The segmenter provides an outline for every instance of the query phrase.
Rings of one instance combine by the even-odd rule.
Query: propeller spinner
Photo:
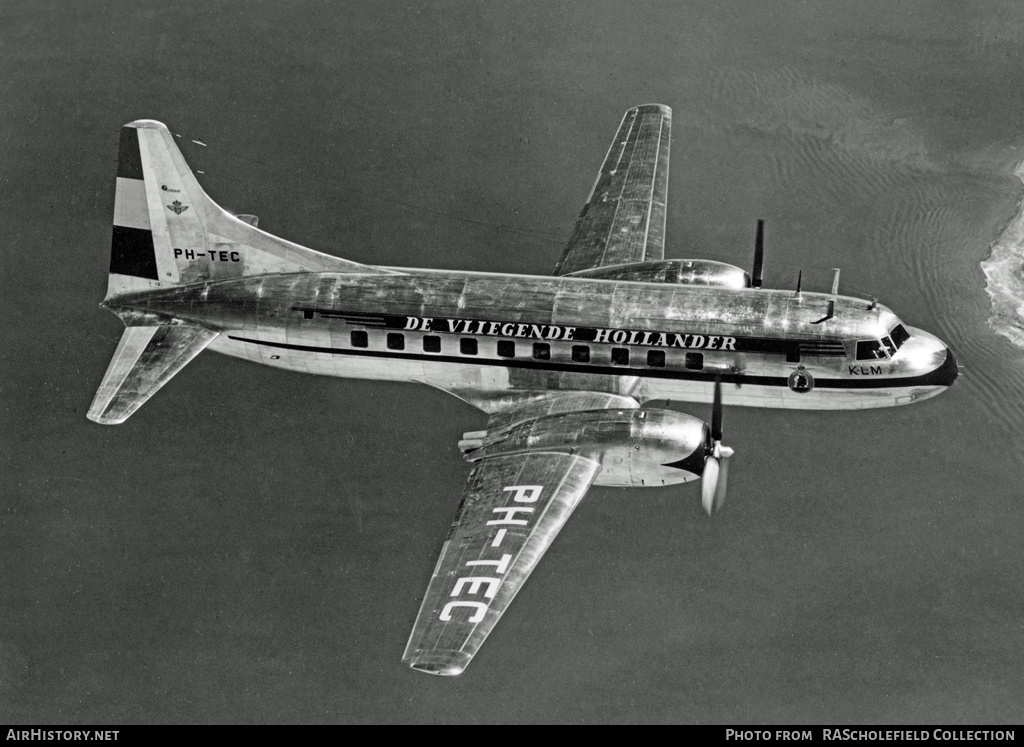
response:
[[[711,423],[711,444],[707,451],[702,481],[702,504],[709,517],[720,510],[724,502],[726,492],[729,460],[734,453],[732,448],[722,445],[722,407],[720,378],[716,378]]]

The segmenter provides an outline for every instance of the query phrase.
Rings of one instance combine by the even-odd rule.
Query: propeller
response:
[[[724,502],[727,486],[728,468],[729,460],[735,452],[732,448],[722,445],[722,414],[721,379],[716,377],[710,433],[712,443],[708,448],[702,478],[702,505],[709,516],[720,510]]]

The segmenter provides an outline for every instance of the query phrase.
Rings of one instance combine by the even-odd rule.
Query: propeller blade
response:
[[[722,438],[722,409],[721,386],[721,381],[720,377],[716,377],[715,382],[711,427],[711,436],[713,441],[720,442]]]
[[[729,459],[732,455],[733,450],[728,447],[722,447],[720,461],[718,478],[716,488],[713,496],[712,513],[716,513],[720,511],[724,503],[727,490]]]
[[[715,383],[710,433],[712,444],[706,455],[702,480],[702,504],[709,517],[718,511],[724,503],[727,485],[728,460],[734,453],[734,449],[722,445],[722,411],[721,377],[716,377]]]
[[[702,505],[709,516],[711,516],[715,508],[715,504],[717,488],[719,481],[720,463],[718,458],[714,456],[708,456],[706,460],[702,477]]]
[[[762,287],[763,260],[764,254],[764,219],[758,219],[757,225],[754,260],[751,287],[758,288]]]

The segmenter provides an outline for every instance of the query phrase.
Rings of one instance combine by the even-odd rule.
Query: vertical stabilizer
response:
[[[107,295],[108,299],[124,293],[148,290],[161,287],[147,198],[137,130],[132,125],[121,128],[118,167],[116,182],[111,253]]]
[[[136,120],[121,129],[107,298],[180,284],[271,273],[292,272],[345,272],[382,273],[386,271],[328,255],[293,243],[258,229],[252,216],[237,217],[220,208],[202,189],[165,124],[152,120]]]
[[[138,294],[178,285],[273,273],[326,272],[389,274],[393,272],[345,260],[294,244],[257,228],[255,216],[232,216],[204,193],[165,124],[151,120],[136,120],[121,128],[106,302],[126,294]],[[102,424],[121,423],[218,336],[219,331],[169,318],[149,327],[123,316],[128,324],[89,411],[88,418]]]

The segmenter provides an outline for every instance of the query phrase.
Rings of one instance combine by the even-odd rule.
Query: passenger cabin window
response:
[[[886,358],[886,354],[880,340],[864,340],[857,342],[856,351],[856,360],[873,360]]]
[[[533,358],[540,360],[550,360],[550,345],[547,343],[533,343]]]
[[[665,367],[665,352],[661,350],[652,350],[647,352],[647,364],[651,367]]]
[[[386,339],[386,345],[389,350],[403,350],[405,346],[405,341],[404,334],[400,333],[388,333]]]
[[[702,370],[704,366],[704,357],[702,353],[685,353],[685,368],[691,370]]]
[[[572,346],[572,361],[580,363],[586,363],[590,361],[590,350],[588,346]]]
[[[437,353],[441,352],[441,337],[434,335],[427,335],[423,337],[423,350],[426,352]]]
[[[476,339],[472,338],[460,338],[460,353],[467,355],[477,355],[478,351],[478,343]]]
[[[365,348],[368,346],[368,336],[366,331],[355,330],[350,333],[350,340],[352,347]]]
[[[611,360],[613,365],[625,366],[630,364],[630,353],[628,348],[613,348],[611,352]]]
[[[508,340],[499,340],[497,344],[497,353],[499,357],[506,358],[515,358],[515,342]]]

